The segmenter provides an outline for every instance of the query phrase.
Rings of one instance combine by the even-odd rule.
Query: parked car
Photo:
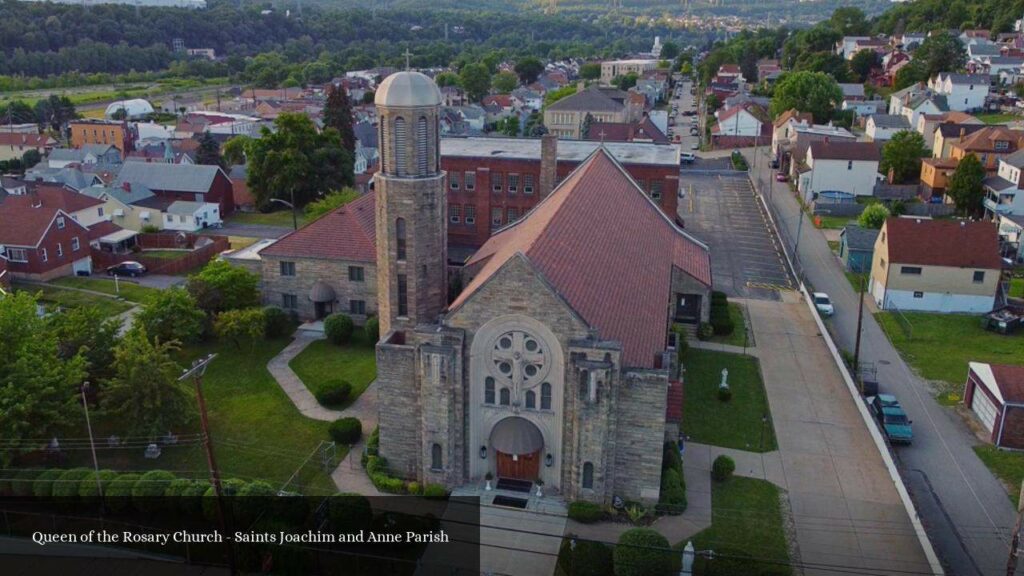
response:
[[[780,172],[775,175],[775,180],[779,182],[787,182],[788,180],[788,176],[784,173]]]
[[[779,161],[776,159],[774,159],[770,161],[770,168],[772,169],[776,169],[776,171],[779,167]]]
[[[699,143],[695,143],[691,145],[691,150],[699,150],[700,146]]]
[[[684,152],[680,154],[680,159],[682,163],[694,163],[696,156],[692,153]]]
[[[912,440],[912,422],[907,416],[895,396],[887,394],[880,394],[866,399],[870,409],[880,423],[882,430],[892,443],[899,443],[910,444]]]
[[[109,267],[105,270],[109,276],[118,276],[139,277],[143,275],[147,272],[146,266],[136,261],[125,261]]]
[[[823,315],[828,316],[832,316],[835,311],[829,296],[823,292],[815,292],[812,296],[816,309]]]

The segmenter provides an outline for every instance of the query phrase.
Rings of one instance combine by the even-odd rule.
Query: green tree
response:
[[[146,334],[163,342],[172,342],[191,343],[199,340],[203,332],[204,315],[197,305],[195,300],[187,290],[179,287],[173,287],[159,292],[135,317],[135,324],[141,326]]]
[[[440,87],[451,86],[458,86],[460,81],[459,75],[449,71],[445,71],[437,74],[434,79],[436,84]]]
[[[326,128],[320,133],[307,115],[299,113],[283,113],[274,120],[275,131],[263,126],[260,138],[252,141],[245,146],[248,162],[247,184],[254,195],[258,206],[267,206],[272,198],[279,198],[302,206],[329,191],[352,185],[354,181],[353,168],[353,154],[344,148],[339,132],[332,128]]]
[[[895,133],[892,138],[882,146],[879,171],[884,175],[892,174],[892,182],[898,184],[905,183],[917,180],[920,174],[921,159],[927,155],[924,139],[918,132],[909,130],[905,130]]]
[[[179,382],[180,368],[172,359],[172,355],[179,350],[176,342],[165,342],[156,337],[151,341],[143,325],[135,326],[124,336],[114,352],[114,377],[107,386],[102,399],[101,406],[104,412],[118,419],[127,429],[129,434],[153,437],[179,427],[189,422],[195,410],[190,396]]]
[[[601,64],[597,62],[589,62],[581,65],[579,75],[584,80],[596,80],[600,78],[601,72]]]
[[[674,554],[666,538],[654,529],[650,528],[633,528],[622,533],[613,553],[614,576],[667,576],[672,573],[672,561]]]
[[[202,165],[210,165],[223,167],[223,160],[220,150],[220,146],[207,129],[199,141],[199,146],[196,151],[196,163]]]
[[[228,310],[219,314],[214,323],[214,331],[219,338],[232,341],[240,349],[244,341],[254,345],[256,341],[263,339],[265,335],[265,318],[262,308],[249,308],[245,309]]]
[[[30,168],[41,162],[42,158],[41,154],[38,150],[34,149],[30,149],[25,152],[22,156],[21,160],[24,167]]]
[[[857,82],[864,82],[868,77],[872,69],[878,66],[879,62],[878,54],[871,50],[862,50],[854,54],[849,63],[850,72]]]
[[[36,121],[41,127],[48,128],[56,132],[61,132],[62,128],[70,121],[79,117],[71,100],[66,96],[51,94],[48,98],[37,101],[34,107],[34,113],[36,117]]]
[[[619,88],[621,90],[626,91],[635,86],[639,78],[638,74],[634,72],[631,72],[624,75],[617,76],[612,79],[612,84]]]
[[[512,92],[518,86],[519,80],[515,73],[507,71],[501,71],[493,77],[491,84],[494,90],[502,94],[506,94]]]
[[[982,183],[986,175],[985,169],[976,155],[970,153],[960,161],[949,182],[947,193],[953,200],[957,210],[961,214],[967,216],[974,215],[981,211],[984,194],[984,189]]]
[[[812,114],[816,122],[824,123],[831,117],[837,103],[842,100],[842,92],[836,81],[825,73],[804,71],[785,74],[777,81],[770,106],[770,112],[773,118],[785,111],[794,108],[803,112],[808,112]]]
[[[497,121],[495,127],[495,131],[510,137],[517,137],[520,133],[520,124],[518,116],[514,115],[510,115]]]
[[[921,81],[928,80],[927,72],[923,63],[917,60],[913,60],[903,66],[897,71],[893,81],[893,88],[896,90],[901,90]]]
[[[15,455],[39,448],[35,443],[18,444],[22,439],[46,437],[58,432],[71,422],[78,422],[73,402],[77,395],[77,388],[86,377],[86,361],[80,354],[67,359],[60,359],[58,339],[36,312],[36,297],[26,292],[16,292],[0,298],[0,376],[0,435],[5,441],[4,447],[0,447],[0,460],[6,466]]]
[[[253,140],[249,136],[239,135],[231,138],[226,141],[223,147],[222,158],[228,165],[245,164],[247,160],[248,150]]]
[[[858,218],[858,225],[864,228],[880,229],[885,221],[890,215],[890,211],[882,203],[876,203],[867,206]]]
[[[345,149],[354,154],[356,146],[356,139],[353,127],[353,117],[349,95],[343,85],[331,85],[328,89],[327,99],[323,111],[323,122],[324,126],[336,129],[340,135],[342,143]]]
[[[544,106],[549,106],[562,99],[576,93],[577,89],[576,85],[568,85],[545,93],[544,102]]]
[[[544,64],[538,58],[532,57],[526,57],[517,61],[514,67],[515,72],[518,76],[522,84],[526,85],[536,81],[539,76],[544,70]]]
[[[854,7],[838,7],[833,12],[827,23],[833,29],[839,34],[843,36],[849,36],[864,35],[869,32],[870,25],[864,13],[861,9]]]
[[[662,44],[662,49],[660,54],[660,58],[665,59],[672,60],[679,56],[681,49],[677,43],[671,41],[667,41]]]
[[[80,356],[84,360],[88,379],[94,383],[105,382],[111,375],[110,368],[113,361],[113,350],[117,342],[121,323],[119,319],[106,317],[98,307],[87,306],[67,309],[63,313],[50,316],[47,320],[49,329],[57,340],[58,356],[66,362]]]
[[[189,277],[186,288],[201,309],[209,313],[217,313],[257,306],[260,302],[259,277],[246,269],[229,264],[225,259],[211,260],[198,274]]]
[[[321,198],[308,204],[304,210],[306,216],[309,221],[315,220],[345,205],[360,196],[359,192],[350,188],[346,188],[341,190],[332,192],[327,194]]]
[[[479,102],[489,91],[491,84],[491,75],[485,64],[473,63],[463,67],[460,73],[460,83],[468,98],[474,102]]]
[[[947,32],[943,31],[928,36],[914,52],[914,60],[922,63],[925,78],[930,78],[940,72],[946,72],[960,70],[965,66],[967,58],[966,52],[961,41]]]

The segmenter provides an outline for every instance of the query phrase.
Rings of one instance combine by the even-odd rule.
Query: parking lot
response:
[[[685,224],[686,230],[711,247],[714,288],[731,296],[773,300],[779,300],[779,290],[792,290],[795,285],[785,263],[778,240],[770,230],[760,204],[756,199],[745,174],[708,171],[719,167],[720,162],[700,160],[681,172],[679,217]]]

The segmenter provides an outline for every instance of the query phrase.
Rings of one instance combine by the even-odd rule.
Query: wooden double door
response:
[[[497,476],[500,478],[506,478],[530,481],[531,482],[538,478],[539,474],[539,451],[528,454],[514,456],[497,450]]]

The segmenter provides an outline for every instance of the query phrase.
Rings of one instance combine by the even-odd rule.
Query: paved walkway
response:
[[[333,480],[339,491],[357,493],[370,496],[383,495],[373,485],[362,466],[360,461],[365,445],[366,439],[377,426],[378,419],[377,400],[377,389],[372,382],[349,407],[343,410],[334,410],[323,407],[288,364],[313,342],[324,338],[321,333],[311,332],[299,329],[296,333],[294,340],[267,364],[268,370],[298,409],[304,416],[321,421],[333,421],[343,417],[354,417],[359,419],[362,424],[363,436],[359,443],[350,447],[348,454],[331,474]]]
[[[133,324],[135,316],[142,310],[142,306],[133,306],[133,307],[117,315],[115,318],[119,320],[121,324],[118,330],[118,336],[123,336],[129,331]]]

